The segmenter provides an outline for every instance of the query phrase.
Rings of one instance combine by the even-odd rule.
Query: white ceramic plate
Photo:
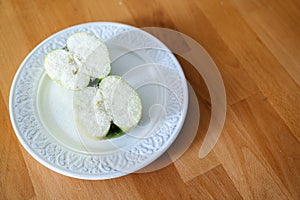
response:
[[[183,124],[186,115],[188,103],[188,93],[186,81],[182,70],[174,55],[158,40],[149,34],[139,29],[123,24],[103,22],[98,22],[74,26],[61,31],[48,38],[40,44],[28,55],[19,68],[12,84],[10,96],[10,115],[14,130],[19,140],[26,150],[37,160],[45,166],[61,174],[77,178],[95,180],[112,178],[121,176],[131,173],[148,165],[164,153],[176,138]],[[128,134],[111,140],[97,141],[86,138],[77,131],[73,118],[72,105],[72,92],[64,89],[49,79],[43,67],[43,63],[46,53],[52,49],[64,47],[68,36],[78,31],[87,31],[95,34],[107,44],[112,58],[112,74],[120,75],[134,87],[140,95],[143,106],[143,114],[142,119],[138,126]]]

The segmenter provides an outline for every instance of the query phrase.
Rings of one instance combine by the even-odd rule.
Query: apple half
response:
[[[67,89],[72,90],[81,90],[86,87],[87,87],[91,79],[92,78],[96,78],[101,79],[105,77],[109,74],[111,69],[109,52],[105,44],[93,34],[86,32],[79,32],[70,36],[67,40],[67,44],[65,48],[53,50],[48,53],[45,58],[44,65],[46,71],[50,78],[58,83]]]
[[[119,76],[107,76],[101,80],[98,88],[94,87],[88,87],[78,92],[74,92],[73,107],[76,124],[79,132],[91,138],[98,139],[106,139],[119,136],[130,131],[132,129],[138,125],[142,115],[142,104],[138,93],[126,82]]]

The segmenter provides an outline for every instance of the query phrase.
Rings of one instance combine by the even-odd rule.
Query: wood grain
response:
[[[0,142],[1,140],[0,151],[1,158],[0,161],[0,199],[10,198],[21,199],[23,198],[28,199],[34,196],[34,189],[31,180],[29,176],[27,167],[24,161],[21,151],[19,147],[18,141],[13,132],[10,122],[8,112],[1,94],[0,96],[0,105],[1,111],[0,120],[1,124],[0,129]]]
[[[300,141],[300,131],[299,133],[300,125],[300,112],[294,112],[300,109],[299,101],[300,97],[299,85],[294,81],[284,68],[257,35],[229,2],[223,2],[222,4],[218,1],[197,1],[198,5],[214,24],[216,29],[224,40],[226,40],[229,47],[235,54],[243,66],[246,71],[255,82],[259,88],[269,99],[277,111],[286,122],[286,123]]]
[[[189,189],[191,194],[191,199],[242,199],[241,195],[239,193],[224,169],[221,165],[219,165],[201,176],[199,176],[188,182]]]
[[[178,0],[152,1],[122,0],[98,1],[94,0],[80,1],[24,1],[20,0],[0,1],[0,111],[0,199],[300,199],[300,50],[300,4],[298,0],[274,1],[248,0],[222,0],[184,1]],[[210,116],[210,98],[204,81],[194,67],[178,56],[187,79],[197,95],[201,116],[197,134],[192,144],[182,156],[172,164],[160,170],[148,173],[135,173],[115,179],[100,181],[87,181],[70,178],[51,171],[33,159],[19,143],[10,123],[8,106],[10,88],[14,75],[22,61],[33,48],[51,34],[70,26],[91,21],[113,21],[141,27],[154,26],[170,28],[181,32],[193,38],[207,50],[216,63],[223,77],[228,99],[228,110],[226,123],[220,139],[212,152],[204,159],[198,159],[198,152],[208,127]]]

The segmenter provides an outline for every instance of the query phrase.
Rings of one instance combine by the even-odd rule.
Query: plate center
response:
[[[141,138],[150,136],[155,128],[160,125],[158,122],[163,120],[164,116],[165,94],[165,89],[162,87],[153,83],[149,84],[141,84],[147,75],[148,76],[159,77],[159,71],[155,66],[145,67],[145,70],[141,70],[142,66],[152,61],[147,60],[147,55],[144,55],[142,51],[138,52],[129,52],[125,49],[108,45],[109,50],[112,58],[112,69],[111,74],[121,76],[135,88],[141,97],[143,108],[142,118],[137,128],[134,129],[129,133],[116,139],[97,141],[86,137],[78,132],[74,119],[73,112],[73,92],[65,89],[50,79],[48,75],[45,72],[40,79],[36,97],[38,115],[39,115],[42,124],[49,135],[64,146],[75,151],[87,154],[110,154],[121,149],[127,150]],[[120,57],[117,55],[124,55]]]

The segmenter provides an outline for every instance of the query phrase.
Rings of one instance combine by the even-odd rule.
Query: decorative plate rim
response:
[[[132,30],[139,30],[139,32],[148,37],[162,48],[170,52],[170,51],[163,43],[153,36],[142,30],[129,25],[112,22],[89,22],[91,23],[80,24],[66,28],[50,36],[44,40],[38,45],[28,54],[19,67],[14,77],[11,87],[9,101],[9,109],[10,117],[15,134],[22,145],[31,156],[46,167],[60,174],[75,178],[89,180],[98,180],[114,178],[126,175],[136,171],[148,165],[161,156],[170,146],[174,142],[182,127],[186,116],[188,104],[188,93],[187,84],[181,66],[173,54],[169,56],[178,71],[181,79],[182,93],[183,97],[182,101],[181,115],[174,129],[170,138],[168,138],[167,143],[162,146],[159,150],[149,155],[146,161],[141,161],[142,163],[129,169],[126,171],[121,171],[113,169],[99,157],[95,156],[88,156],[80,162],[86,162],[88,166],[93,165],[94,160],[97,164],[97,167],[109,171],[106,173],[101,173],[90,171],[83,171],[77,172],[67,167],[65,168],[57,165],[43,157],[34,150],[33,146],[28,143],[20,129],[20,122],[17,122],[16,115],[16,97],[15,93],[17,88],[17,84],[22,74],[22,70],[26,67],[25,65],[29,62],[38,50],[44,46],[50,41],[64,34],[69,34],[78,29],[92,27],[99,28],[102,26],[112,26]],[[51,142],[42,151],[52,151],[61,151],[61,149],[54,149],[57,147],[51,147]],[[62,157],[62,162],[66,162],[66,157]],[[57,156],[53,159],[58,159],[59,154],[55,154],[56,152],[53,153]],[[36,131],[41,131],[41,135],[43,130],[39,129]],[[69,157],[72,159],[71,151]],[[52,142],[50,138],[46,138]],[[36,116],[36,113],[32,114]],[[35,135],[31,136],[35,138]]]

